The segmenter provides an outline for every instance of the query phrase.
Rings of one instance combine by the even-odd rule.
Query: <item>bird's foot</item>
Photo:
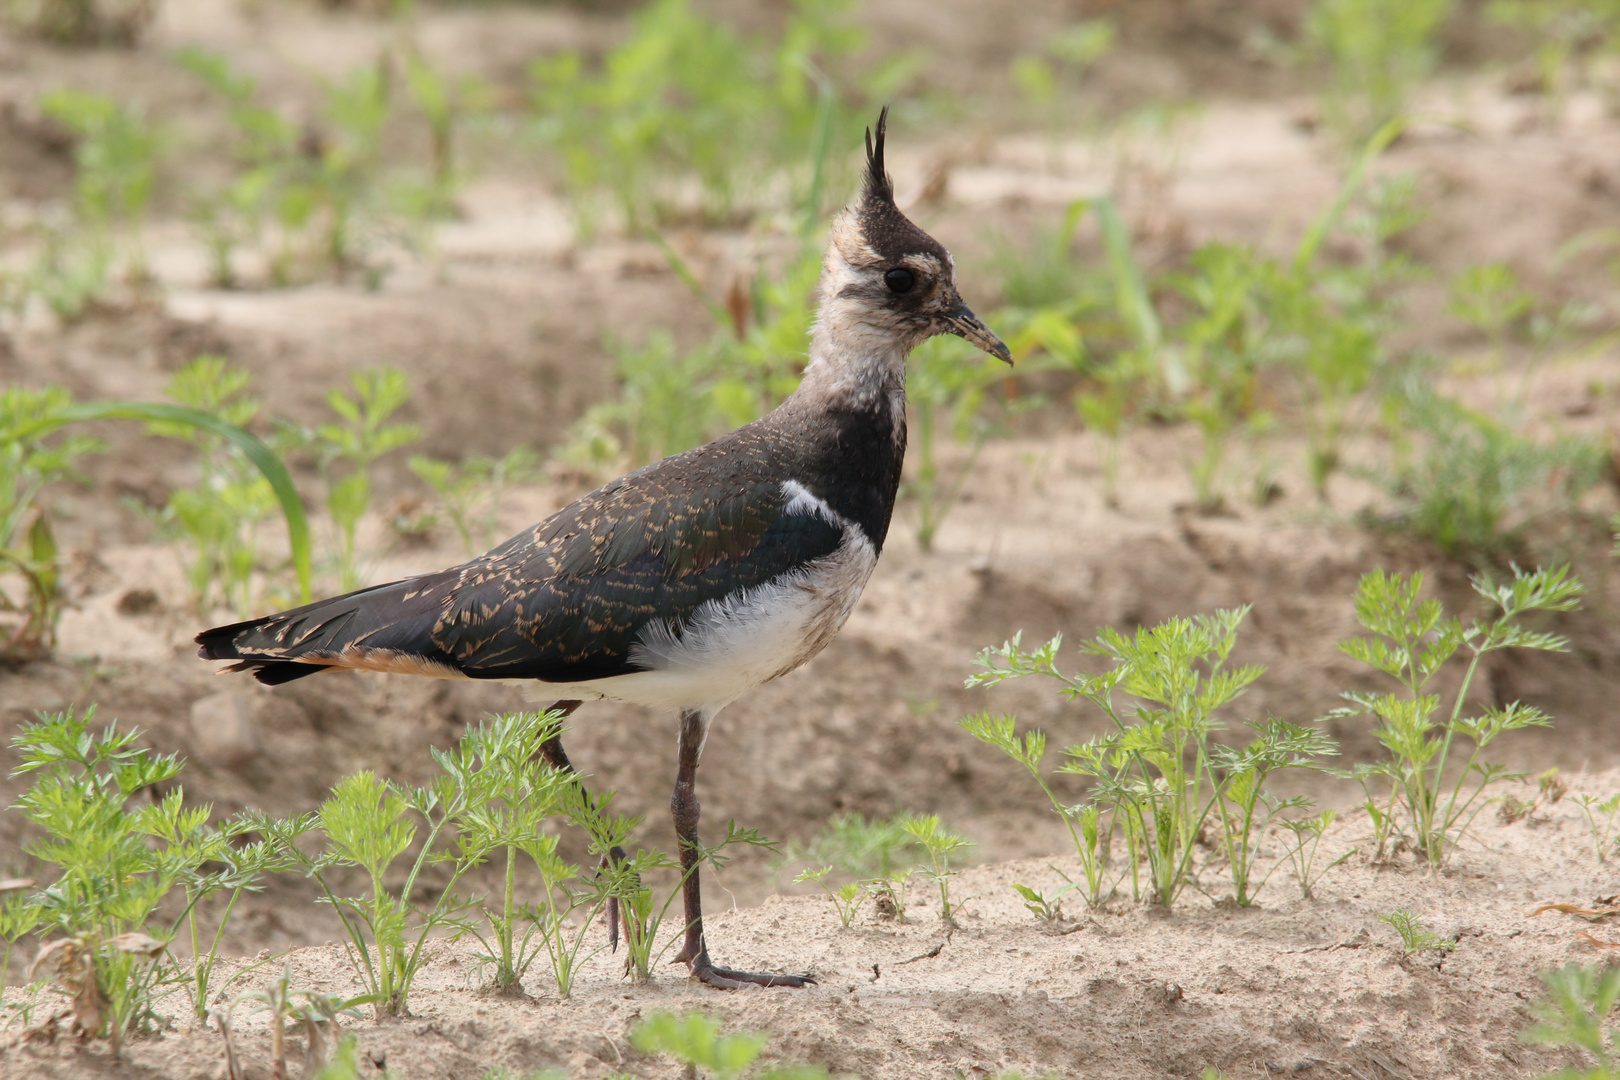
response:
[[[800,987],[817,984],[817,980],[808,974],[800,975],[756,973],[722,967],[712,963],[705,948],[700,947],[693,951],[689,942],[671,962],[688,964],[693,976],[706,985],[721,989],[738,989],[745,985]]]
[[[816,984],[816,979],[809,975],[770,974],[743,971],[717,966],[712,964],[694,965],[693,974],[700,982],[712,987],[729,990],[738,989],[746,985],[758,985],[764,987],[803,987]]]

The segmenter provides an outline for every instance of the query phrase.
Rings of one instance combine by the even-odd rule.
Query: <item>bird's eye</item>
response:
[[[915,283],[915,275],[911,270],[903,268],[896,268],[885,272],[884,281],[892,293],[903,294],[912,289]]]

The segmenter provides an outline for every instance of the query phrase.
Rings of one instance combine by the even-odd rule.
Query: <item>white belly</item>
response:
[[[649,625],[631,652],[631,662],[644,669],[630,674],[577,683],[528,682],[525,686],[536,700],[610,698],[653,707],[717,710],[755,687],[797,668],[823,650],[846,621],[876,564],[876,552],[858,528],[846,527],[842,544],[832,554],[767,583],[700,606],[682,630],[662,620]]]

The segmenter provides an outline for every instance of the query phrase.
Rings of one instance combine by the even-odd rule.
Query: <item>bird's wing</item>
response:
[[[590,496],[461,569],[431,639],[463,672],[476,677],[576,681],[630,672],[631,649],[649,622],[662,621],[678,630],[701,604],[765,583],[833,553],[843,540],[843,528],[828,514],[796,511],[781,482],[720,480],[709,486],[668,490],[654,477],[631,477]]]
[[[648,624],[659,620],[677,632],[702,604],[775,579],[833,553],[843,540],[844,524],[811,500],[795,499],[771,470],[745,467],[713,470],[699,483],[675,458],[609,484],[475,560],[448,570],[371,588],[261,619],[206,631],[197,638],[204,658],[237,659],[263,682],[282,682],[311,673],[316,665],[493,679],[591,680],[635,671],[630,651]]]

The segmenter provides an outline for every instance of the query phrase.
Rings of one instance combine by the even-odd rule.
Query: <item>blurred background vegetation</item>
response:
[[[948,337],[916,351],[909,388],[914,444],[903,519],[920,547],[930,548],[989,439],[1070,428],[1096,433],[1111,505],[1134,430],[1176,429],[1194,512],[1213,516],[1305,487],[1324,514],[1411,536],[1472,567],[1571,551],[1602,537],[1614,446],[1535,407],[1534,374],[1551,362],[1613,348],[1614,307],[1498,259],[1435,266],[1409,239],[1434,209],[1435,186],[1384,161],[1416,129],[1469,128],[1467,108],[1437,108],[1433,87],[1483,77],[1534,97],[1552,125],[1579,99],[1614,107],[1620,7],[1611,0],[1313,0],[1309,3],[1082,3],[951,16],[984,39],[942,33],[925,18],[851,0],[710,4],[686,0],[521,7],[338,0],[316,7],[294,0],[7,0],[17,70],[4,113],[8,153],[38,158],[13,181],[0,235],[0,328],[13,342],[164,303],[175,290],[256,293],[331,285],[364,295],[410,273],[448,274],[440,236],[468,218],[469,191],[499,178],[563,207],[574,254],[631,243],[682,284],[691,317],[676,329],[645,319],[596,330],[613,378],[566,426],[495,455],[407,455],[421,435],[406,373],[388,366],[330,374],[323,417],[274,415],[254,396],[253,373],[224,357],[194,356],[163,387],[164,398],[256,433],[297,471],[306,502],[321,509],[316,572],[347,589],[367,578],[359,524],[378,510],[373,471],[414,495],[388,516],[395,544],[450,528],[469,553],[495,540],[502,491],[544,475],[584,484],[683,449],[764,414],[793,390],[803,364],[826,221],[851,190],[862,128],[891,103],[903,202],[966,236],[965,289],[1019,356],[1012,374]],[[1189,130],[1213,98],[1286,102],[1338,184],[1260,233],[1198,236],[1163,227]],[[0,546],[17,656],[48,649],[58,555],[49,508],[98,444],[67,419],[74,395],[18,362],[0,417]],[[192,428],[153,426],[197,452],[195,483],[138,509],[186,551],[194,603],[246,611],[291,596],[293,549],[275,535],[276,499],[236,445]],[[1032,177],[1072,175],[1075,147],[1109,153],[1114,175],[1048,212],[1014,192],[994,206],[952,194],[952,174],[992,162],[997,146],[1037,158]],[[1545,266],[1607,257],[1616,231],[1578,227],[1550,240]],[[696,234],[717,237],[728,258],[693,262]],[[306,53],[287,56],[287,36],[308,33]]]

